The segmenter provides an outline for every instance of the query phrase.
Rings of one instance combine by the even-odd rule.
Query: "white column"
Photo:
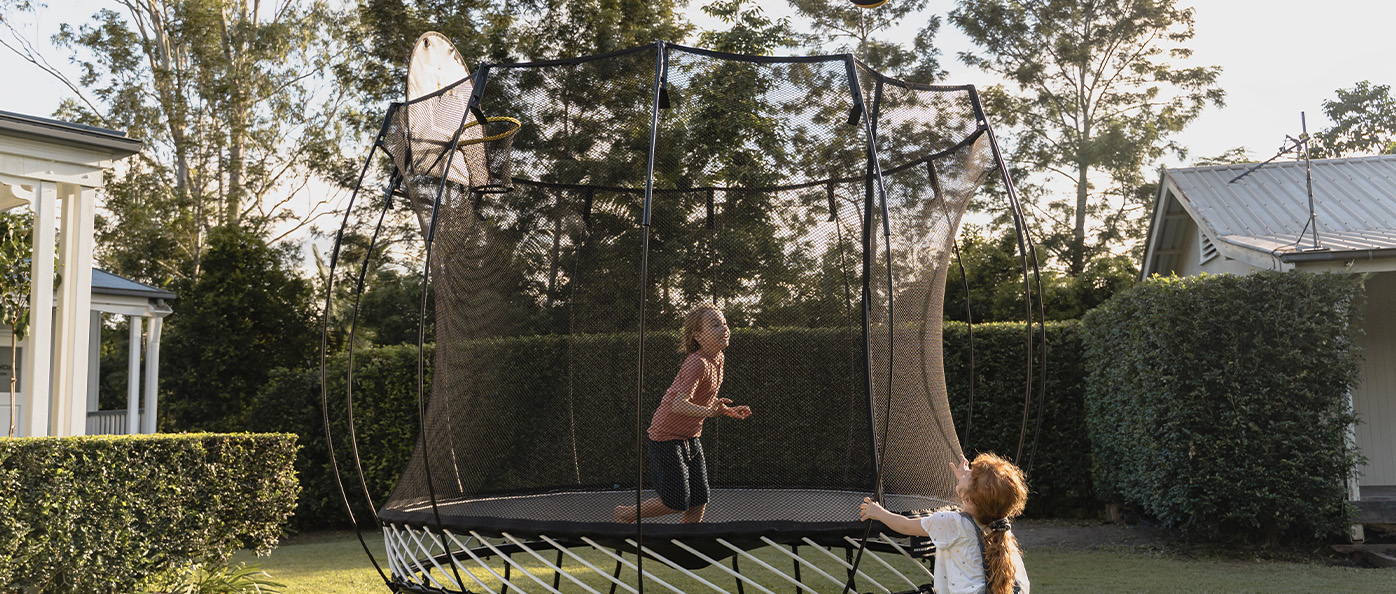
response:
[[[65,186],[61,224],[60,250],[62,277],[58,292],[54,341],[54,391],[56,411],[53,417],[53,435],[85,435],[86,417],[85,400],[89,370],[86,353],[90,336],[88,318],[91,306],[92,250],[93,239],[95,188]]]
[[[162,317],[151,317],[147,334],[145,365],[145,394],[144,398],[146,413],[143,419],[142,433],[152,434],[156,432],[156,422],[158,407],[159,349],[162,321]]]
[[[131,315],[127,315],[130,328],[129,337],[127,414],[126,434],[135,434],[140,433],[140,416],[141,340],[143,316]]]
[[[100,368],[100,332],[102,321],[102,313],[98,311],[91,311],[90,336],[97,338],[89,342],[88,357],[88,368],[95,371],[89,375],[87,390],[87,411],[96,411],[100,409],[99,391],[100,387],[100,373],[95,372]]]
[[[35,215],[31,256],[30,322],[27,337],[28,347],[23,356],[21,376],[27,393],[28,409],[25,415],[24,436],[50,436],[50,406],[53,393],[51,358],[53,342],[53,297],[55,242],[55,229],[57,210],[57,189],[54,183],[36,181],[32,205]]]

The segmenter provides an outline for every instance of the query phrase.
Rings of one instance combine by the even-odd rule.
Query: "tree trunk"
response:
[[[1084,269],[1085,222],[1088,193],[1088,177],[1089,166],[1084,162],[1078,162],[1077,195],[1076,200],[1073,237],[1070,253],[1070,271],[1072,275],[1079,275]]]
[[[16,432],[15,414],[16,398],[16,389],[17,379],[16,375],[17,357],[17,340],[12,328],[11,339],[10,391],[9,410],[10,414],[9,427],[9,437],[14,437]]]

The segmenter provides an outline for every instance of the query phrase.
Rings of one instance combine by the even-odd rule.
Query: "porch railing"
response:
[[[113,435],[126,434],[127,420],[127,410],[106,410],[104,411],[91,411],[87,412],[86,435]],[[143,408],[139,414],[143,415]]]

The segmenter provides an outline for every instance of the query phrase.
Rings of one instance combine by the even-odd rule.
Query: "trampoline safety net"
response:
[[[643,520],[645,535],[863,535],[856,503],[877,492],[892,510],[932,509],[954,500],[950,463],[961,454],[946,398],[941,343],[943,289],[956,229],[976,187],[997,169],[981,110],[972,87],[930,87],[891,80],[844,56],[757,58],[657,44],[607,55],[542,63],[485,65],[470,78],[426,97],[393,106],[380,139],[420,230],[434,319],[434,350],[426,350],[424,418],[411,461],[378,516],[382,522],[476,532],[630,538],[637,528],[613,521],[613,507],[653,495],[642,432],[685,357],[675,349],[685,313],[699,304],[716,303],[733,327],[720,396],[754,409],[749,419],[710,418],[701,432],[713,496],[701,524],[679,525],[676,516]],[[489,116],[518,119],[517,134],[497,134],[486,126],[461,127]]]

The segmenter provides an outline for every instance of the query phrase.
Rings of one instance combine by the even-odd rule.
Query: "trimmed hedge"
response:
[[[973,328],[974,408],[972,418],[967,418],[970,371],[967,324],[947,322],[944,330],[946,375],[952,413],[963,442],[966,420],[971,421],[967,458],[979,452],[993,452],[1011,458],[1017,454],[1020,437],[1024,443],[1019,463],[1029,474],[1029,495],[1026,514],[1031,517],[1095,517],[1098,505],[1091,476],[1091,447],[1086,430],[1081,326],[1077,321],[1047,322],[1046,392],[1041,392],[1043,361],[1038,352],[1033,369],[1034,395],[1025,436],[1023,432],[1025,382],[1024,363],[1026,335],[1023,323],[974,324]],[[1034,350],[1039,349],[1041,329],[1034,329]]]
[[[843,405],[811,406],[810,394],[861,393],[858,377],[848,371],[862,362],[848,350],[861,339],[856,331],[825,329],[734,329],[722,395],[764,411],[799,411],[807,429],[780,433],[780,450],[800,453],[800,464],[788,464],[772,454],[770,437],[755,422],[719,423],[704,439],[722,441],[709,455],[715,470],[742,476],[768,476],[785,483],[864,484],[870,480],[870,469],[846,467],[847,453],[868,447],[857,437],[848,445],[849,407]],[[462,447],[479,455],[470,465],[495,486],[507,488],[512,481],[572,475],[572,457],[536,451],[558,440],[519,435],[506,444],[492,428],[518,415],[529,415],[526,426],[545,435],[555,424],[549,415],[566,409],[549,404],[563,391],[568,367],[562,336],[478,340],[472,345],[475,370],[470,385],[490,387],[492,402],[472,401],[459,423],[488,423],[464,433],[482,436],[489,444]],[[1049,323],[1048,399],[1033,468],[1029,512],[1041,516],[1074,516],[1090,513],[1094,504],[1082,404],[1080,350],[1076,322]],[[380,506],[408,464],[417,436],[416,347],[396,346],[357,350],[355,357],[355,426],[367,487]],[[574,349],[572,372],[578,398],[592,403],[576,406],[579,426],[609,428],[584,437],[586,449],[610,453],[604,466],[583,466],[587,478],[626,484],[633,479],[635,336],[617,334],[580,336],[586,348]],[[259,397],[253,413],[259,428],[299,432],[306,449],[297,464],[305,491],[296,514],[297,525],[304,528],[341,524],[346,518],[326,450],[317,372],[282,371]],[[975,411],[971,448],[1011,455],[1017,450],[1023,411],[1023,324],[975,325]],[[352,461],[344,399],[345,357],[331,358],[329,374],[334,448],[357,518],[371,518]],[[947,380],[958,431],[963,433],[968,394],[968,343],[964,324],[948,323],[944,332]],[[671,333],[652,333],[647,352],[646,394],[657,402],[681,361]],[[851,425],[857,435],[865,435],[866,415],[861,405]],[[503,370],[516,370],[527,361],[531,372],[517,377],[495,377]],[[429,378],[435,349],[428,345],[426,353]],[[522,456],[534,462],[521,469],[512,461]],[[1030,456],[1035,416],[1023,457]],[[615,417],[609,424],[605,419],[581,417],[588,414]],[[798,397],[801,401],[775,402],[774,397]],[[807,476],[811,468],[828,476]]]
[[[1351,518],[1344,481],[1355,466],[1357,455],[1345,447],[1346,432],[1353,418],[1346,396],[1359,377],[1360,356],[1353,337],[1363,288],[1357,275],[1319,275],[1295,272],[1149,279],[1085,316],[1088,421],[1094,451],[1096,488],[1104,499],[1134,503],[1166,524],[1196,536],[1277,542],[1309,542],[1343,535]]]
[[[276,544],[281,526],[293,509],[298,487],[292,470],[296,449],[294,434],[194,434],[0,439],[0,591],[69,592],[130,592],[148,577],[199,559],[225,559],[241,547],[266,552]]]

